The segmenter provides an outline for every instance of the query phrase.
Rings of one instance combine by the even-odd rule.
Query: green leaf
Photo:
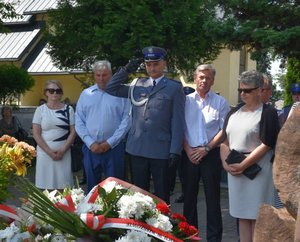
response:
[[[23,208],[26,211],[32,214],[39,219],[44,222],[51,225],[64,233],[72,235],[76,237],[82,237],[85,235],[94,234],[95,232],[87,227],[85,223],[81,220],[79,216],[73,213],[65,211],[59,208],[55,207],[53,203],[49,200],[47,196],[28,180],[25,178],[18,178],[17,188],[24,194],[28,201]]]

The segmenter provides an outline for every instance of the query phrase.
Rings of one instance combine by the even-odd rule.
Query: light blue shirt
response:
[[[230,109],[229,105],[225,98],[211,91],[206,94],[205,99],[202,99],[196,91],[186,96],[185,111],[185,137],[190,147],[204,146],[208,144],[223,127],[226,116]]]
[[[77,133],[89,148],[94,142],[100,142],[107,141],[109,145],[113,148],[118,145],[125,136],[129,129],[131,124],[130,105],[129,99],[112,96],[101,90],[96,84],[84,90],[81,94],[76,107],[75,120],[75,128]]]
[[[153,84],[153,82],[155,79],[156,85],[158,84],[160,80],[164,78],[164,75],[161,76],[161,77],[154,79],[151,77],[149,77],[148,81],[149,79],[152,86]]]

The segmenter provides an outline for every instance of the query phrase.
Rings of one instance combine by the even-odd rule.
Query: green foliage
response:
[[[80,237],[86,234],[93,234],[93,231],[89,229],[83,221],[75,213],[71,213],[58,208],[55,206],[53,204],[45,194],[33,184],[29,180],[22,178],[18,178],[17,189],[25,195],[29,202],[22,208],[27,212],[33,215],[40,220],[53,227],[63,232],[68,233],[76,237]]]
[[[12,65],[2,64],[4,65],[0,65],[0,87],[1,85],[0,94],[0,103],[5,104],[8,102],[10,102],[15,98],[17,98],[20,94],[24,94],[26,91],[30,90],[30,88],[34,86],[34,79],[24,70]]]
[[[272,59],[270,54],[269,51],[265,50],[258,52],[256,58],[255,58],[257,61],[257,71],[258,71],[265,74],[270,75],[270,72]]]
[[[9,198],[13,195],[11,193],[8,189],[8,186],[13,184],[13,176],[11,174],[7,174],[7,172],[1,169],[0,172],[0,204],[4,203]],[[1,225],[1,221],[0,223]]]
[[[58,9],[50,13],[50,20],[47,37],[51,47],[50,53],[55,63],[61,67],[76,68],[88,67],[96,59],[109,59],[115,67],[126,64],[128,60],[134,56],[139,57],[144,46],[155,45],[163,47],[168,51],[168,58],[169,70],[178,70],[186,74],[190,74],[198,63],[210,61],[216,58],[220,50],[220,45],[213,42],[206,34],[202,27],[208,16],[214,17],[214,9],[208,7],[207,1],[195,0],[184,1],[180,0],[167,1],[157,0],[114,0],[110,1],[98,0],[60,0]]]
[[[6,32],[9,30],[3,26],[3,19],[8,18],[13,18],[18,16],[15,11],[13,4],[0,0],[0,33]]]
[[[262,0],[258,1],[232,0],[225,0],[223,1],[214,1],[216,7],[221,11],[218,18],[211,18],[205,23],[205,28],[213,40],[224,44],[232,49],[239,49],[244,45],[248,46],[250,50],[254,51],[253,59],[259,59],[261,53],[271,49],[275,55],[286,57],[294,57],[300,59],[300,5],[295,1],[290,0],[282,1],[276,1]]]
[[[294,58],[290,58],[288,61],[287,69],[287,73],[286,73],[284,85],[285,93],[286,94],[285,96],[284,105],[288,105],[293,103],[292,97],[291,95],[291,91],[290,91],[292,83],[295,83],[300,82],[300,60]]]

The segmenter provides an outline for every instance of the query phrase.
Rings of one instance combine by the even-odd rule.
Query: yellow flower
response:
[[[14,138],[7,135],[3,135],[0,139],[0,169],[1,169],[7,173],[14,173],[19,176],[23,176],[26,174],[28,165],[32,164],[31,163],[31,160],[36,156],[36,152],[34,147],[24,142],[19,142]]]

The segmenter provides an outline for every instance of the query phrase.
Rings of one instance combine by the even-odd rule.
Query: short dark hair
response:
[[[3,116],[5,110],[10,110],[12,114],[12,108],[8,106],[3,106],[1,110],[1,115]]]

